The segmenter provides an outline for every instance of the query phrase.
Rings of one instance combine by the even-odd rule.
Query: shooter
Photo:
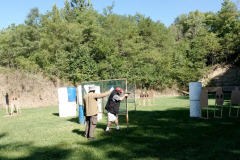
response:
[[[118,131],[120,130],[118,124],[118,116],[120,104],[120,100],[121,102],[125,97],[127,98],[130,93],[128,93],[124,94],[121,98],[120,96],[123,91],[121,88],[117,87],[115,91],[113,91],[110,95],[107,103],[105,107],[105,108],[108,112],[108,120],[107,127],[105,131],[108,132],[112,132],[109,129],[109,128],[111,124],[111,122],[115,122],[116,128],[117,132]]]

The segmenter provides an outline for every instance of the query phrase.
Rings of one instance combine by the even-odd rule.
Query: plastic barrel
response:
[[[190,101],[190,117],[200,117],[200,101]]]
[[[200,82],[190,82],[189,85],[189,91],[190,107],[190,117],[200,117],[200,102],[199,95],[201,94],[202,90],[202,83]]]
[[[202,90],[202,82],[190,82],[189,85],[189,97],[190,101],[193,101],[198,100],[199,102],[199,95],[201,94]]]
[[[83,106],[81,104],[79,107],[79,122],[80,124],[84,124],[84,119]]]
[[[68,113],[68,102],[66,103],[59,103],[59,117],[68,117],[69,116]]]
[[[68,102],[76,102],[76,88],[74,87],[67,87],[68,93]]]
[[[67,111],[68,116],[76,116],[76,102],[68,102],[68,106]]]
[[[61,87],[63,88],[58,88],[58,100],[59,104],[64,104],[68,102],[68,92],[67,87]]]

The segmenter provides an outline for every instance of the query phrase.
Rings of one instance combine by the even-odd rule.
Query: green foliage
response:
[[[56,67],[61,71],[60,73],[60,77],[63,78],[67,78],[74,82],[74,83],[78,83],[82,81],[87,81],[96,80],[98,79],[97,64],[92,58],[90,55],[90,48],[86,47],[88,46],[81,45],[81,47],[79,44],[78,48],[75,49],[71,52],[59,52],[57,56],[58,56],[57,66]]]
[[[51,11],[49,11],[45,14],[39,14],[38,8],[32,8],[26,17],[25,24],[21,24],[17,26],[13,24],[7,28],[0,31],[0,65],[10,68],[22,69],[31,72],[42,72],[72,81],[75,85],[85,81],[111,79],[124,78],[128,78],[129,83],[148,88],[155,85],[155,89],[162,89],[176,85],[186,90],[190,81],[197,81],[203,77],[208,67],[214,64],[224,62],[238,64],[240,61],[240,55],[238,54],[240,50],[239,39],[240,26],[239,13],[235,3],[228,0],[223,1],[221,10],[217,13],[209,12],[203,13],[197,10],[186,14],[179,15],[168,29],[159,21],[155,22],[149,17],[137,13],[133,16],[129,15],[120,15],[114,14],[113,9],[115,4],[106,7],[103,14],[99,14],[93,7],[89,0],[66,0],[64,8],[60,9],[54,4]]]
[[[35,63],[33,63],[35,62],[30,60],[32,59],[25,58],[22,56],[20,56],[16,58],[16,62],[17,62],[19,68],[25,70],[29,72],[37,73],[39,69],[39,66]]]

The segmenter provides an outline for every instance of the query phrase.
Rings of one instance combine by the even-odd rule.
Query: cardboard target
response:
[[[17,112],[18,114],[20,110],[21,113],[19,103],[19,100],[16,94],[14,93],[10,95],[8,95],[8,104],[10,105],[6,105],[6,107],[10,107],[11,109],[11,110],[10,114],[13,115],[14,114],[14,110],[13,110],[15,105]],[[7,108],[6,109],[7,111]]]
[[[18,98],[16,94],[14,92],[11,96],[11,104],[16,105],[18,104]]]
[[[199,95],[200,103],[200,107],[203,108],[207,108],[208,106],[208,97],[207,90],[206,89],[202,89],[202,93]]]
[[[145,100],[148,100],[149,99],[149,95],[147,91],[145,91]]]
[[[152,90],[150,90],[149,95],[149,96],[150,99],[154,98],[154,94]]]
[[[218,105],[223,105],[224,101],[224,95],[222,91],[222,88],[218,88],[216,92],[215,99],[215,103]]]
[[[229,117],[234,117],[236,116],[231,116],[231,108],[232,104],[237,104],[238,106],[237,112],[237,116],[236,117],[238,118],[239,109],[240,97],[240,90],[239,92],[238,87],[235,87],[235,90],[232,91],[231,96],[231,101],[229,113]]]
[[[239,92],[238,87],[235,87],[235,90],[232,91],[231,96],[231,104],[239,104],[240,102],[240,90]]]
[[[208,112],[208,107],[209,109],[208,104],[208,92],[207,94],[208,91],[204,88],[203,87],[201,94],[199,95],[200,107],[200,118],[207,119],[209,119]],[[207,108],[207,117],[202,117],[202,108]]]

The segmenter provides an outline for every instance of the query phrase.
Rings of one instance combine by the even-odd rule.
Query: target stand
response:
[[[223,107],[224,99],[224,95],[222,91],[222,88],[218,88],[216,92],[215,101],[214,116],[214,118],[223,118],[222,115]],[[216,115],[216,106],[219,105],[221,106],[221,117],[217,116]]]
[[[232,91],[231,96],[231,100],[229,112],[229,117],[236,118],[240,118],[238,116],[239,110],[240,96],[240,90],[239,92],[238,87],[235,87],[235,90]],[[231,116],[231,110],[232,104],[237,104],[238,106],[237,112],[237,116]]]
[[[205,119],[210,119],[209,116],[209,110],[208,101],[208,97],[207,90],[205,89],[203,89],[201,94],[199,95],[200,103],[200,118]],[[202,116],[202,108],[207,108],[207,116],[205,117]]]

